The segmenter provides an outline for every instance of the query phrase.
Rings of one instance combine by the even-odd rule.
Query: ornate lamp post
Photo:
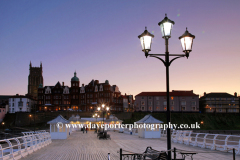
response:
[[[171,114],[169,104],[169,67],[173,61],[179,58],[184,57],[189,57],[189,54],[192,50],[193,38],[194,40],[195,36],[189,33],[187,29],[183,35],[179,37],[182,46],[183,52],[186,54],[169,54],[168,47],[168,41],[171,36],[171,34],[172,26],[176,23],[168,18],[166,14],[165,17],[161,22],[157,23],[160,27],[162,34],[162,38],[166,39],[165,40],[165,54],[148,54],[151,50],[151,46],[152,40],[154,37],[154,35],[148,32],[146,27],[144,32],[140,35],[138,37],[140,40],[142,48],[142,51],[145,53],[146,59],[148,56],[156,58],[162,61],[166,68],[166,81],[167,101],[167,123],[168,125],[171,121]],[[171,139],[170,128],[167,128],[167,150],[171,150]],[[168,151],[168,160],[171,160],[171,151]],[[162,59],[161,56],[165,57],[165,60]],[[173,57],[170,61],[169,58],[171,56]]]
[[[97,118],[100,118],[99,117],[99,116],[96,112],[93,116],[93,118],[96,118],[95,124],[96,122],[97,124]],[[96,126],[96,130],[97,132],[97,128]]]
[[[103,125],[104,123],[104,113],[109,111],[109,107],[105,107],[104,103],[103,105],[102,103],[102,107],[98,107],[98,111],[102,111],[103,115]],[[104,129],[103,127],[103,131],[104,133]],[[104,125],[104,127],[105,127],[105,126]]]
[[[93,116],[93,118],[96,118],[96,122],[97,122],[97,118],[99,118],[99,116],[96,112]]]

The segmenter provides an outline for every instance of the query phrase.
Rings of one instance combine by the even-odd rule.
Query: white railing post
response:
[[[179,138],[178,143],[182,144],[184,140],[186,133],[186,131],[182,131],[182,132]]]
[[[216,139],[219,134],[215,134],[214,138],[213,139],[213,143],[211,149],[212,150],[216,150]]]
[[[203,143],[201,147],[202,148],[206,148],[206,138],[209,134],[206,133],[203,139]]]
[[[228,140],[231,135],[227,135],[227,138],[226,136],[224,146],[223,150],[227,150],[228,153],[228,149],[227,142]]]
[[[193,146],[197,146],[197,142],[198,136],[200,133],[197,133],[195,139]]]
[[[28,149],[27,142],[28,144],[26,137],[28,136],[22,136],[23,143],[25,148],[24,147],[24,151],[28,153],[29,155]]]
[[[191,130],[188,136],[188,139],[187,144],[188,146],[191,142],[191,136],[192,132]]]
[[[16,138],[14,138],[17,143],[18,147],[18,154],[21,155],[22,158],[21,148],[21,144],[20,141]]]
[[[181,131],[179,130],[175,132],[175,136],[174,134],[172,140],[174,142],[177,142]]]
[[[183,133],[183,131],[181,130],[178,135],[176,141],[177,144],[178,142],[181,138]]]
[[[0,160],[3,160],[3,149],[1,144],[0,147]]]
[[[39,134],[35,134],[35,135],[37,139],[37,144],[36,144],[38,149],[42,148],[43,144],[42,143],[42,139]]]
[[[10,159],[14,159],[13,154],[13,148],[11,142],[7,139],[4,140],[8,143],[10,151],[9,157]]]
[[[240,139],[239,141],[238,148],[238,152],[236,152],[236,154],[240,153]]]

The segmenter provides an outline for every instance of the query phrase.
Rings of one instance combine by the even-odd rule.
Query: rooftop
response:
[[[202,97],[200,98],[231,98],[235,97],[235,96],[225,92],[213,92],[206,94]]]
[[[171,90],[173,91],[169,93],[171,97],[172,96],[200,96],[198,95],[193,93],[193,90],[189,91],[175,90]],[[142,92],[137,95],[134,97],[139,96],[166,96],[166,92]]]

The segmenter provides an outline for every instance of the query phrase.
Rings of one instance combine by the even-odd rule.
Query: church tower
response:
[[[42,62],[40,63],[40,67],[32,67],[31,60],[30,62],[29,69],[28,84],[28,95],[33,96],[35,98],[37,98],[39,84],[40,85],[41,83],[43,87],[43,83],[42,68]]]

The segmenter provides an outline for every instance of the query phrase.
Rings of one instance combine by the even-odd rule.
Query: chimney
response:
[[[100,81],[96,80],[95,79],[94,84],[99,84],[99,82]]]
[[[204,96],[206,96],[206,92],[204,92]]]
[[[125,95],[126,97],[126,92]]]
[[[64,82],[62,82],[62,86],[64,86]]]
[[[236,93],[235,91],[234,96],[237,97],[237,92]]]

